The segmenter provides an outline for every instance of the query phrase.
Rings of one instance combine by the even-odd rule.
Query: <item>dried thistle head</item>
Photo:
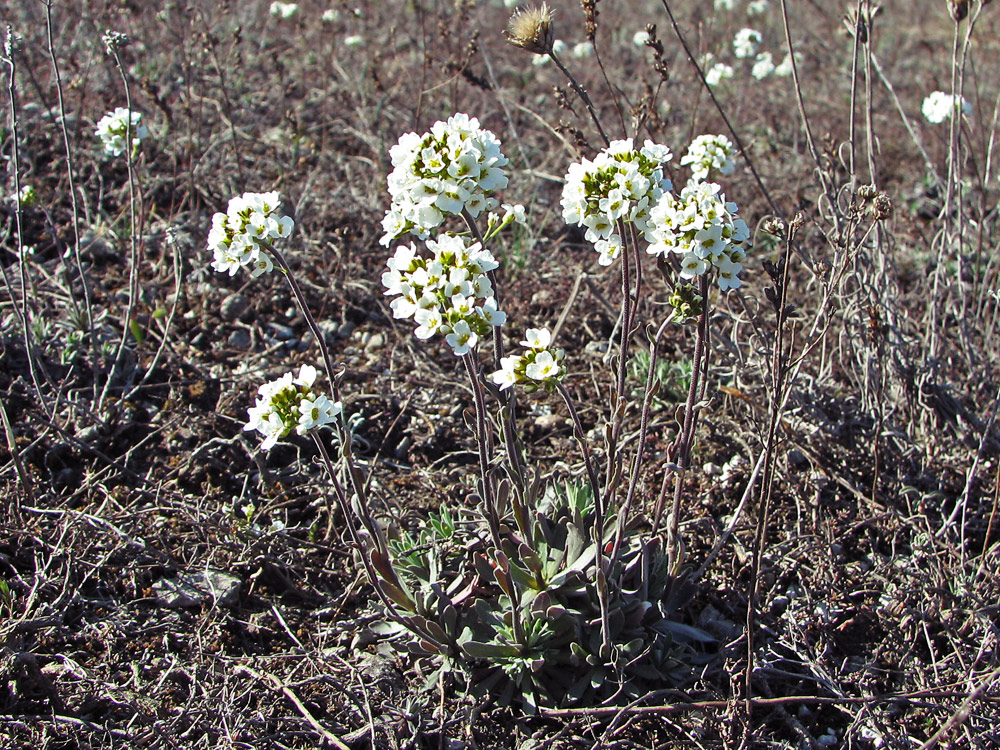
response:
[[[540,6],[521,9],[517,10],[511,17],[505,31],[505,36],[508,42],[536,54],[551,54],[554,41],[554,30],[552,25],[553,13],[544,1]]]

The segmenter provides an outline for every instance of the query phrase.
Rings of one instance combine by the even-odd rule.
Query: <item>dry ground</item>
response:
[[[420,343],[390,316],[378,281],[387,253],[378,243],[390,144],[459,110],[470,113],[499,135],[512,165],[507,199],[529,205],[530,226],[501,248],[507,308],[515,329],[564,321],[559,340],[570,356],[570,384],[588,428],[601,425],[608,381],[601,353],[615,325],[618,280],[558,214],[566,165],[598,143],[582,108],[551,65],[538,67],[499,35],[508,11],[491,2],[302,3],[291,20],[269,16],[267,2],[59,2],[52,5],[52,48],[61,78],[61,103],[46,33],[46,5],[34,1],[6,4],[0,17],[24,37],[13,88],[20,175],[41,197],[16,223],[13,202],[3,203],[2,396],[8,442],[0,456],[0,748],[865,748],[1000,748],[1000,547],[996,324],[996,132],[999,8],[987,4],[975,28],[964,86],[971,105],[956,166],[964,187],[950,196],[927,172],[947,178],[948,125],[931,126],[919,114],[923,95],[950,86],[954,25],[943,2],[886,1],[870,35],[878,66],[866,95],[863,57],[857,74],[855,171],[849,157],[853,41],[844,31],[841,5],[789,2],[813,157],[790,78],[756,81],[726,47],[736,28],[752,23],[779,60],[785,55],[779,2],[749,21],[743,8],[713,13],[710,3],[670,2],[688,45],[734,63],[736,78],[715,92],[748,154],[724,187],[752,226],[774,212],[805,219],[790,262],[783,354],[796,369],[777,419],[773,481],[756,487],[682,615],[718,638],[690,677],[631,708],[575,706],[540,717],[460,697],[462,684],[425,687],[418,667],[374,637],[374,597],[355,563],[310,444],[292,441],[263,455],[241,430],[256,384],[317,358],[314,343],[279,277],[216,276],[204,247],[212,213],[242,190],[280,190],[297,217],[292,262],[346,376],[346,409],[361,417],[358,450],[394,522],[416,526],[430,509],[464,504],[475,451],[464,413],[469,398],[457,360],[441,345]],[[761,234],[740,293],[721,301],[713,323],[710,405],[703,414],[682,524],[690,563],[700,566],[736,512],[780,399],[768,374],[777,332],[763,263],[780,249]],[[667,143],[680,155],[693,134],[728,131],[683,52],[662,4],[603,0],[597,37],[607,80],[594,59],[569,59],[611,130]],[[152,131],[137,162],[138,245],[129,242],[129,179],[123,162],[100,155],[93,122],[124,101],[124,86],[99,38],[110,27],[134,40],[123,53],[131,97]],[[540,394],[528,399],[524,441],[544,471],[578,472],[579,460],[562,404]],[[870,182],[867,112],[877,183],[892,198],[893,215],[865,236],[870,220],[838,235],[837,222],[848,216],[851,180]],[[677,369],[654,415],[653,465],[673,435],[684,375]],[[558,37],[572,44],[586,38],[578,4],[555,1]],[[649,21],[664,44],[665,79],[631,37]],[[678,328],[664,353],[670,362],[690,361],[691,335]],[[32,373],[17,310],[27,311],[39,361]],[[8,173],[15,142],[7,115],[0,130]],[[662,294],[651,270],[646,311],[652,321]],[[640,485],[647,511],[660,482],[654,474]],[[131,272],[139,285],[131,327],[126,324]],[[110,383],[107,374],[124,330],[127,344]],[[907,114],[927,162],[901,120],[893,96]],[[751,576],[759,531],[762,573]],[[20,265],[17,240],[36,251]],[[745,680],[748,643],[754,654],[752,679]],[[61,122],[73,156],[71,185]],[[759,593],[746,630],[752,582]]]

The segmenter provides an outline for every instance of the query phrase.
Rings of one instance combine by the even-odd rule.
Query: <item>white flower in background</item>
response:
[[[35,205],[38,199],[38,194],[34,187],[30,185],[23,185],[18,192],[11,194],[10,201],[14,203],[20,203],[21,208],[29,208]]]
[[[751,17],[762,15],[768,10],[770,4],[768,0],[752,0],[747,7],[747,15]]]
[[[338,21],[340,17],[340,12],[337,10],[332,8],[325,10],[321,17],[321,21],[325,23],[334,23]]]
[[[705,74],[705,80],[708,85],[713,87],[718,85],[724,80],[732,79],[734,75],[734,71],[732,67],[724,63],[715,63]]]
[[[594,52],[594,46],[592,42],[588,41],[584,41],[576,44],[572,47],[570,54],[573,58],[582,59],[590,57]]]
[[[519,343],[526,349],[524,354],[503,357],[500,362],[502,368],[491,374],[490,378],[502,391],[516,384],[522,384],[527,392],[531,392],[541,387],[549,391],[553,390],[557,382],[565,376],[566,370],[562,363],[565,356],[563,349],[551,348],[551,333],[545,328],[539,329],[527,329],[524,340]]]
[[[461,237],[442,235],[436,240],[428,240],[425,244],[432,257],[421,256],[414,245],[400,245],[386,263],[387,270],[381,277],[386,296],[395,296],[390,305],[395,319],[413,318],[417,325],[414,333],[417,338],[428,339],[437,334],[443,335],[458,357],[474,348],[479,339],[506,321],[506,314],[498,308],[488,273],[499,266],[494,257],[477,242],[470,245]]]
[[[316,369],[310,365],[302,365],[297,377],[288,372],[279,379],[260,385],[255,406],[248,408],[248,419],[243,431],[256,431],[265,437],[260,447],[267,451],[293,430],[301,435],[334,423],[343,410],[340,402],[331,402],[327,396],[315,392],[312,387],[316,378]]]
[[[750,28],[743,28],[736,33],[733,42],[733,47],[734,53],[737,57],[742,59],[754,57],[758,52],[758,48],[762,41],[762,36],[760,32]]]
[[[680,166],[691,166],[693,180],[700,181],[708,179],[713,171],[723,175],[729,175],[733,173],[735,166],[732,157],[735,153],[735,148],[731,141],[723,134],[711,135],[706,134],[697,137],[693,140],[684,156],[680,161]]]
[[[298,4],[294,3],[289,3],[281,2],[277,1],[271,3],[270,8],[270,15],[283,19],[288,19],[294,16],[298,11]]]
[[[717,11],[731,11],[735,9],[736,4],[736,0],[714,0],[714,9]]]
[[[758,55],[751,69],[751,75],[758,80],[762,80],[768,77],[775,72],[776,67],[773,61],[773,55],[769,52],[763,52]]]
[[[962,114],[970,116],[972,112],[971,105],[962,97],[954,97],[950,94],[940,91],[934,91],[923,100],[921,110],[923,115],[931,124],[939,124],[950,118],[956,109],[960,109]]]
[[[481,128],[477,119],[458,112],[446,121],[438,121],[425,134],[407,133],[389,151],[393,169],[388,178],[388,188],[392,198],[392,204],[383,221],[384,234],[380,241],[385,247],[406,232],[424,239],[450,215],[460,215],[465,211],[474,217],[497,208],[499,204],[494,194],[508,185],[504,168],[508,161],[501,151],[501,143],[492,132]]]
[[[217,212],[213,217],[207,243],[214,256],[211,268],[220,272],[228,272],[231,277],[242,267],[248,268],[254,278],[272,270],[273,265],[263,245],[289,237],[294,227],[294,219],[279,212],[281,201],[277,192],[259,193],[247,193],[229,200],[226,213]]]
[[[130,115],[128,108],[118,107],[112,112],[106,114],[97,123],[95,133],[101,140],[106,154],[114,156],[119,156],[125,152],[127,132],[130,121],[131,125],[131,149],[136,149],[140,144],[141,140],[148,137],[148,128],[141,123],[142,114],[133,110]]]
[[[723,291],[741,286],[739,275],[746,256],[746,247],[751,235],[745,222],[736,216],[738,209],[735,203],[727,202],[718,184],[691,181],[677,197],[667,195],[650,211],[649,226],[644,238],[650,243],[647,252],[654,255],[664,255],[671,253],[681,256],[681,278],[689,280],[705,274],[714,268],[718,273],[718,284]]]
[[[345,46],[352,47],[357,47],[362,46],[365,42],[364,38],[359,35],[351,35],[344,38],[343,42]]]
[[[672,189],[672,183],[665,175],[665,165],[672,157],[671,149],[648,140],[637,150],[631,138],[613,142],[592,160],[586,159],[570,165],[565,181],[561,201],[564,221],[586,228],[585,237],[598,251],[600,265],[609,265],[620,255],[622,240],[616,230],[619,224],[633,223],[640,232],[645,231],[650,208],[667,192]]]
[[[774,74],[779,77],[787,77],[792,75],[793,71],[793,63],[792,56],[786,54],[782,62],[775,67]],[[797,62],[801,59],[800,55],[796,52],[795,61]]]
[[[643,47],[650,38],[649,33],[645,29],[641,29],[643,30],[636,31],[633,36],[632,41],[635,46],[639,47]]]

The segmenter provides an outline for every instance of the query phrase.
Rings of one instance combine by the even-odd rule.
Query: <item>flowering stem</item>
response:
[[[500,415],[505,449],[511,469],[516,480],[517,492],[523,496],[526,475],[516,437],[515,395],[512,389],[500,392],[501,408]],[[494,362],[494,368],[499,370],[504,353],[503,339],[500,326],[493,326],[492,331]],[[470,230],[482,247],[486,249],[486,241],[475,219],[468,210],[463,208],[462,216]],[[487,274],[493,288],[497,306],[501,307],[502,299],[495,271],[490,270]]]
[[[128,80],[119,55],[115,49],[112,54],[123,83],[128,115],[125,120],[125,151],[129,190],[129,238],[130,242],[129,265],[129,288],[122,334],[111,367],[95,408],[96,413],[100,411],[122,360],[127,339],[131,331],[139,289],[139,236],[141,229],[138,225],[140,218],[137,211],[138,200],[134,159],[132,114],[133,108]]]
[[[488,508],[494,508],[495,497],[489,471],[489,456],[492,451],[492,435],[487,424],[485,401],[482,384],[479,377],[478,366],[474,352],[470,351],[462,357],[473,391],[476,416],[476,432],[483,496]]]
[[[567,407],[574,425],[574,436],[581,448],[594,499],[594,543],[597,547],[598,572],[607,580],[611,563],[604,553],[604,537],[605,505],[602,498],[597,473],[593,464],[582,423],[568,392],[560,381],[554,384]],[[609,653],[611,644],[607,585],[598,585],[598,589],[604,645]]]
[[[309,329],[312,333],[320,348],[322,358],[331,386],[335,401],[341,401],[338,382],[325,339],[310,310],[299,285],[282,253],[269,242],[261,241],[260,245],[268,251],[282,271],[290,286]],[[342,416],[338,423],[341,441],[341,449],[353,490],[365,512],[364,519],[366,527],[377,542],[380,553],[387,553],[388,546],[381,529],[371,517],[369,500],[364,481],[356,467],[353,456],[351,434]]]
[[[663,336],[668,326],[674,319],[673,311],[661,324],[654,339],[651,352],[644,399],[640,419],[640,427],[637,447],[630,475],[626,499],[618,518],[615,542],[611,555],[612,566],[619,556],[629,514],[631,510],[641,471],[646,441],[648,434],[649,413],[654,392],[655,369],[658,357],[658,349]]]
[[[696,402],[708,330],[709,305],[708,300],[708,274],[702,274],[700,292],[703,302],[703,311],[698,322],[695,345],[692,361],[691,380],[685,405],[684,422],[673,451],[675,468],[674,492],[668,531],[668,570],[671,575],[675,575],[680,561],[680,542],[678,533],[680,517],[680,505],[684,477],[690,464],[690,456],[697,417]]]

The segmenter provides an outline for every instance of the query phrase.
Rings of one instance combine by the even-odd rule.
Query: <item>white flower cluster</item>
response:
[[[968,116],[972,114],[971,104],[962,97],[956,97],[942,91],[934,91],[923,100],[921,110],[923,115],[931,124],[939,124],[951,117],[955,110],[960,109],[961,113]]]
[[[393,169],[388,178],[388,187],[393,202],[382,223],[385,233],[380,242],[387,248],[393,239],[409,232],[424,240],[449,215],[459,215],[464,211],[477,218],[481,212],[495,209],[499,203],[492,195],[507,186],[508,180],[502,168],[509,162],[500,149],[501,143],[492,132],[479,128],[479,120],[458,112],[445,122],[436,122],[427,134],[406,133],[389,151]]]
[[[283,19],[288,19],[296,15],[299,9],[298,4],[282,2],[276,0],[272,2],[269,9],[270,15]]]
[[[460,236],[444,235],[435,240],[427,240],[425,245],[434,255],[429,258],[419,256],[414,245],[400,245],[386,264],[389,270],[383,273],[382,282],[386,289],[385,295],[398,295],[390,304],[395,319],[413,318],[418,325],[414,332],[418,339],[426,339],[440,333],[458,357],[474,349],[479,339],[490,331],[492,326],[500,326],[506,321],[506,314],[498,309],[491,282],[487,274],[500,266],[492,254],[477,242],[468,246]]]
[[[724,135],[707,135],[699,135],[693,140],[684,156],[680,162],[681,167],[690,165],[692,170],[692,179],[696,181],[705,181],[713,171],[723,175],[729,175],[733,173],[735,166],[732,156],[736,152],[732,142]]]
[[[35,205],[38,199],[38,194],[35,188],[30,185],[23,185],[19,191],[10,195],[10,201],[14,203],[19,202],[22,208],[29,208]]]
[[[250,267],[252,276],[256,277],[272,270],[273,265],[267,252],[262,252],[262,243],[288,237],[294,226],[293,218],[278,213],[280,202],[278,192],[258,193],[247,193],[229,200],[226,214],[218,212],[214,214],[208,238],[208,249],[214,253],[213,269],[220,272],[228,272],[231,277],[242,267]]]
[[[762,41],[762,36],[760,32],[750,28],[743,28],[736,33],[733,42],[733,48],[735,56],[742,59],[751,58],[755,56]]]
[[[548,390],[567,373],[563,362],[564,350],[551,348],[551,333],[545,328],[540,329],[527,329],[525,337],[520,343],[528,352],[504,357],[500,361],[501,369],[492,373],[491,379],[502,391],[516,384],[523,384],[529,393],[543,386]]]
[[[586,239],[593,244],[600,255],[600,265],[610,265],[622,252],[622,239],[617,227],[619,222],[632,222],[640,232],[645,232],[650,210],[663,194],[672,190],[672,182],[664,175],[664,166],[672,157],[671,149],[647,140],[641,149],[635,150],[632,139],[614,141],[591,161],[587,159],[571,165],[566,176],[561,202],[564,221],[586,227]]]
[[[125,153],[127,130],[131,120],[131,147],[135,150],[140,144],[141,140],[148,137],[148,128],[141,123],[141,113],[133,111],[130,113],[127,108],[119,107],[112,112],[105,114],[98,122],[94,134],[101,139],[105,153],[112,156],[119,156]]]
[[[713,267],[718,271],[718,284],[723,291],[739,287],[742,283],[738,276],[746,256],[745,247],[750,235],[747,224],[735,215],[738,209],[735,203],[726,202],[718,183],[690,182],[678,197],[667,196],[654,207],[650,214],[649,225],[645,238],[650,243],[647,252],[656,255],[675,253],[681,256],[681,278],[690,279],[704,275]]]
[[[734,78],[734,71],[733,66],[720,62],[714,64],[705,74],[705,80],[708,85],[713,87],[717,86],[724,80],[728,80]]]
[[[310,365],[303,365],[297,376],[287,373],[278,379],[259,386],[256,404],[248,410],[248,420],[243,431],[257,431],[265,438],[260,448],[267,451],[294,429],[300,436],[326,425],[333,424],[342,411],[342,402],[333,402],[327,396],[314,392],[313,387],[317,373],[316,369]]]

